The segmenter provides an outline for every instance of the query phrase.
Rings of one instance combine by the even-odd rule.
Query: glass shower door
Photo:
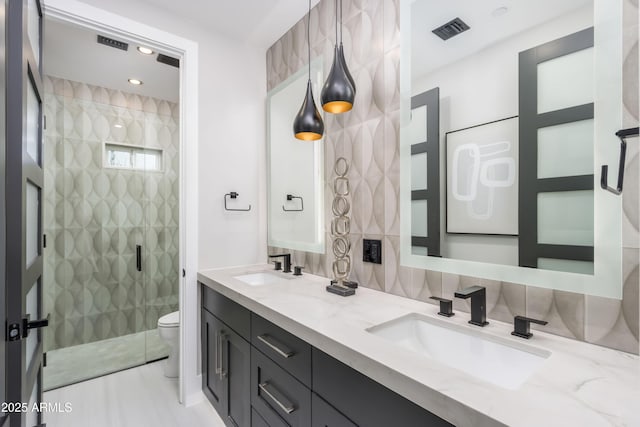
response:
[[[128,137],[128,127],[133,120],[127,109],[96,101],[88,85],[49,77],[45,102],[49,125],[45,135],[45,185],[49,189],[45,196],[44,223],[48,244],[45,250],[45,306],[51,307],[51,326],[44,336],[48,363],[44,374],[45,389],[51,389],[145,363],[144,321],[145,313],[143,272],[137,269],[136,246],[142,243],[144,232],[144,211],[141,199],[144,176],[139,172],[109,167],[104,150],[106,141],[126,142]]]
[[[146,315],[145,319],[146,337],[146,361],[152,361],[165,357],[169,354],[167,345],[159,336],[157,327],[158,319],[167,314],[178,310],[178,251],[179,247],[178,216],[179,205],[178,190],[179,166],[178,162],[177,105],[166,101],[155,100],[155,107],[145,113],[145,151],[144,156],[145,164],[145,210],[146,214],[144,258]]]

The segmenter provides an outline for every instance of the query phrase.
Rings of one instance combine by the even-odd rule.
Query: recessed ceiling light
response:
[[[123,127],[123,125],[119,124],[115,124],[114,127],[119,129]]]
[[[154,53],[155,52],[151,49],[147,47],[138,46],[137,49],[140,53],[147,55],[150,55]]]
[[[492,16],[494,17],[498,17],[503,15],[507,13],[509,9],[505,6],[503,6],[496,9],[492,12]]]
[[[140,80],[131,78],[127,80],[129,81],[128,82],[133,85],[141,85],[144,83]]]

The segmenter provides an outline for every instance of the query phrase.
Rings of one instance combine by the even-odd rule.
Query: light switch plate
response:
[[[382,263],[382,247],[381,240],[363,239],[363,262],[366,262],[380,264]]]

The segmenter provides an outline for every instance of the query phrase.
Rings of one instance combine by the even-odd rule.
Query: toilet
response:
[[[180,324],[179,319],[179,311],[175,311],[159,318],[158,323],[158,329],[159,335],[169,347],[169,354],[168,358],[165,362],[164,373],[165,376],[171,378],[175,378],[179,376],[179,328]]]

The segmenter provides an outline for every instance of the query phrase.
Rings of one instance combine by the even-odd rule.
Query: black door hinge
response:
[[[47,365],[47,354],[45,351],[43,354],[43,367],[46,367]]]
[[[46,248],[47,245],[46,234],[43,234],[43,248]]]
[[[186,276],[186,272],[185,269],[182,269],[182,277],[184,278]]]

